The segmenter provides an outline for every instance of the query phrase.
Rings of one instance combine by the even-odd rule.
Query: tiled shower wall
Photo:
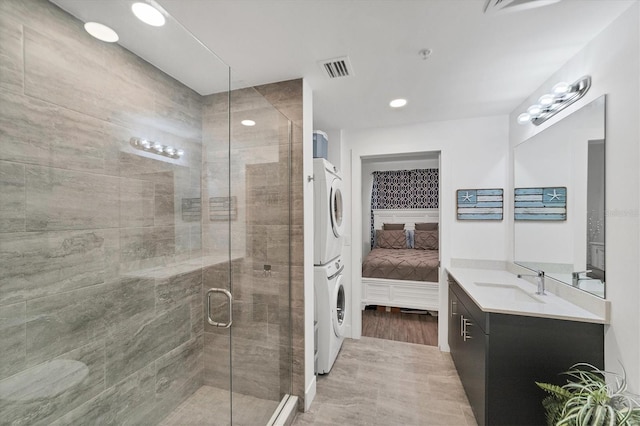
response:
[[[165,414],[201,385],[203,368],[203,340],[201,246],[201,224],[181,215],[181,200],[201,197],[202,98],[119,46],[98,42],[84,32],[81,23],[45,0],[1,0],[0,7],[0,379],[0,410],[3,424],[23,419],[24,424],[59,424],[151,423]],[[186,155],[176,161],[135,151],[128,143],[133,135],[184,148]],[[39,390],[28,395],[19,388],[30,383]]]

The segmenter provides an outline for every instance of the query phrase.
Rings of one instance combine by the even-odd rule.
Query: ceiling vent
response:
[[[545,6],[561,1],[559,0],[486,0],[484,8],[484,13],[490,14],[493,13],[511,11],[519,11],[534,8]]]
[[[332,79],[339,78],[348,77],[354,75],[354,74],[349,58],[347,56],[320,61],[319,63],[321,67],[328,77]]]

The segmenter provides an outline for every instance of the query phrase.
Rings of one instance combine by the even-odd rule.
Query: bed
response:
[[[437,209],[413,209],[409,210],[374,210],[375,245],[364,259],[362,267],[362,310],[368,305],[374,305],[425,310],[434,313],[438,311],[439,301],[439,235],[438,222],[439,214]]]

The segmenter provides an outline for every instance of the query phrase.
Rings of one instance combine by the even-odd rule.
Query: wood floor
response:
[[[433,346],[438,346],[438,318],[430,315],[420,315],[416,314],[388,312],[377,310],[364,310],[362,313],[362,336]]]

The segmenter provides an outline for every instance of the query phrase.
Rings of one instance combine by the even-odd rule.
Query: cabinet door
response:
[[[469,317],[464,316],[461,321],[466,324],[463,330],[464,359],[466,380],[465,389],[478,423],[481,426],[485,424],[487,382],[486,371],[486,360],[489,336],[484,334],[483,330]]]
[[[488,337],[471,316],[465,306],[459,303],[457,307],[458,308],[460,325],[459,324],[460,333],[459,344],[455,361],[458,372],[477,421],[480,426],[485,425],[486,401],[486,352],[488,345]]]
[[[461,339],[461,327],[460,316],[458,308],[461,303],[453,291],[449,290],[449,304],[448,327],[448,342],[450,347],[451,355],[455,362],[459,350]]]

